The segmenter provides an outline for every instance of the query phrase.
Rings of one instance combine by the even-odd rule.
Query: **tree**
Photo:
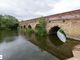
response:
[[[46,22],[44,17],[40,17],[42,18],[39,18],[39,24],[36,25],[35,31],[38,35],[43,36],[47,34],[46,29]]]
[[[18,20],[14,17],[9,15],[4,15],[6,16],[0,16],[0,28],[4,28],[5,30],[5,28],[10,29],[16,29],[17,28],[19,24]]]
[[[45,28],[46,26],[46,22],[44,17],[40,17],[42,18],[39,18],[39,23],[41,27]]]

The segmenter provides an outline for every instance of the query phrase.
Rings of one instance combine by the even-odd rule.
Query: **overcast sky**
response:
[[[20,20],[25,20],[35,18],[37,17],[50,15],[63,12],[69,11],[73,10],[80,9],[80,0],[0,0],[0,14],[5,15],[5,14],[14,16]]]

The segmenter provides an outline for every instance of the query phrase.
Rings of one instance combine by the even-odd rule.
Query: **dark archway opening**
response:
[[[49,35],[56,35],[58,30],[61,28],[57,26],[55,26],[53,27],[49,30]]]
[[[25,24],[23,27],[26,28]]]
[[[40,28],[40,24],[36,24],[35,29],[36,29]]]
[[[27,25],[29,26],[27,27],[31,29],[32,28],[31,25]]]

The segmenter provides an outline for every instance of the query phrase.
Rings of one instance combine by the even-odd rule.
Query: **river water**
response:
[[[53,35],[49,36],[41,37],[42,36],[37,36],[34,34],[30,35],[23,33],[19,33],[15,31],[8,31],[4,30],[6,31],[0,31],[0,55],[3,55],[3,60],[63,60],[69,58],[73,56],[72,51],[74,47],[75,46],[79,44],[80,44],[80,42],[75,40],[67,39],[68,40],[64,43],[59,40],[56,36],[51,36]]]

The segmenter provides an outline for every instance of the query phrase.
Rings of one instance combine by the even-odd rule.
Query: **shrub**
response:
[[[46,28],[46,23],[44,18],[42,16],[39,20],[39,24],[37,24],[35,29],[35,33],[41,36],[47,35]]]
[[[26,30],[28,34],[32,34],[34,31],[30,25],[29,25],[27,29]]]

